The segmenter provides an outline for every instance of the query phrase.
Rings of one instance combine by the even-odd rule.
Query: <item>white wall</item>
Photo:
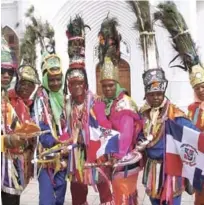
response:
[[[2,0],[1,3],[1,27],[8,26],[15,31],[19,39],[23,38],[23,34],[25,26],[25,18],[23,15],[27,9],[30,4],[29,1],[8,0],[7,0]],[[18,23],[20,23],[18,27],[16,27],[17,22]]]
[[[203,62],[204,60],[204,29],[203,25],[204,19],[204,1],[198,1],[197,4],[197,26],[198,24],[197,29],[197,40],[198,46],[200,53],[200,55]]]
[[[18,7],[18,6],[17,2],[13,2],[9,3],[5,3],[7,4],[2,3],[1,6],[1,23],[2,27],[8,26],[14,30],[15,30],[15,26],[17,22],[18,16],[18,11],[17,13]]]

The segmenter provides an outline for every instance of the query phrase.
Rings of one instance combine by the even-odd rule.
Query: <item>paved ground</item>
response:
[[[23,193],[21,199],[21,205],[38,205],[38,198],[39,194],[38,189],[38,184],[36,180],[32,180],[28,186]],[[145,193],[143,185],[141,183],[141,173],[140,175],[138,184],[139,196],[139,205],[150,205],[149,199],[148,198]],[[89,204],[92,205],[99,205],[99,199],[97,193],[95,193],[91,186],[89,189],[88,200]],[[186,193],[184,193],[182,199],[182,205],[193,205],[194,197],[189,195]],[[64,205],[71,205],[71,196],[69,190],[69,184],[68,187],[65,201]]]

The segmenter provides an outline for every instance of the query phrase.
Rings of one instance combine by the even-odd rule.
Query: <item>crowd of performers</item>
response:
[[[99,194],[101,204],[132,205],[138,205],[137,181],[139,172],[143,170],[143,183],[152,205],[181,205],[181,197],[184,190],[190,194],[195,193],[195,205],[204,205],[204,181],[200,178],[202,186],[201,190],[195,190],[186,177],[169,175],[165,172],[166,160],[165,162],[166,144],[165,121],[169,119],[180,125],[201,132],[204,128],[204,70],[196,52],[195,46],[187,29],[186,24],[174,3],[170,2],[161,3],[158,7],[160,12],[154,15],[166,28],[172,36],[172,43],[184,65],[183,69],[189,72],[190,80],[195,96],[194,103],[189,106],[189,116],[173,104],[165,95],[168,82],[164,71],[159,65],[159,52],[156,45],[156,39],[150,14],[149,1],[133,1],[128,3],[136,15],[144,61],[144,72],[142,76],[145,90],[145,104],[139,109],[134,101],[122,87],[119,80],[118,71],[120,56],[120,43],[121,37],[117,30],[117,19],[108,17],[102,22],[99,34],[99,63],[101,70],[100,82],[102,87],[103,96],[98,96],[90,91],[87,76],[88,69],[85,64],[85,29],[89,28],[79,16],[70,21],[67,27],[69,65],[67,70],[62,67],[61,60],[55,51],[54,31],[48,23],[44,24],[35,18],[33,6],[26,15],[31,18],[31,24],[27,26],[21,49],[21,64],[17,69],[14,65],[9,47],[3,36],[1,42],[1,162],[1,196],[3,205],[20,205],[20,196],[33,175],[37,173],[39,188],[39,205],[63,205],[67,188],[67,181],[70,180],[70,189],[73,205],[83,205],[87,203],[88,186],[92,185]],[[42,64],[42,79],[40,79],[35,66],[36,55],[35,46],[38,42],[41,46]],[[107,149],[104,154],[98,155],[98,149],[106,143],[105,137],[110,137],[111,133],[116,133],[118,140],[113,141],[112,149]],[[9,88],[14,75],[16,80],[14,90]],[[104,140],[94,141],[95,135],[103,136]],[[150,63],[149,57],[155,58],[156,65]],[[167,24],[174,21],[173,29]],[[188,42],[188,46],[183,45],[182,41]]]

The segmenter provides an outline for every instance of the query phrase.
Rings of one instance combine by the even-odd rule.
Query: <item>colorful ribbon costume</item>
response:
[[[159,57],[159,53],[157,49],[157,45],[150,13],[150,6],[148,1],[133,1],[131,5],[137,17],[137,22],[140,34],[140,39],[144,62],[144,67],[143,80],[145,91],[145,97],[146,101],[145,105],[140,109],[145,122],[143,131],[145,139],[151,139],[145,149],[145,153],[147,160],[145,164],[143,176],[143,184],[145,185],[146,191],[150,198],[151,203],[154,205],[161,205],[162,203],[178,205],[181,203],[181,193],[185,188],[184,179],[181,177],[166,175],[165,170],[166,163],[165,159],[166,147],[165,120],[170,119],[183,126],[186,126],[196,130],[196,127],[190,122],[182,111],[171,103],[165,96],[165,92],[167,87],[168,81],[165,76],[165,73],[160,66]],[[161,103],[158,106],[158,103],[150,105],[149,100],[154,95],[162,95]]]
[[[119,160],[130,155],[130,153],[135,147],[138,135],[142,127],[142,123],[138,114],[137,107],[135,103],[130,97],[125,94],[125,89],[121,88],[119,83],[118,68],[120,57],[120,43],[121,37],[118,32],[116,28],[118,24],[116,19],[107,17],[103,22],[99,34],[99,61],[101,69],[100,82],[101,80],[102,85],[104,81],[109,81],[113,82],[116,88],[115,95],[111,98],[105,96],[104,101],[106,105],[106,115],[111,123],[112,129],[116,130],[120,132],[119,149],[119,153],[114,154],[113,157]],[[114,203],[118,205],[125,204],[129,205],[133,205],[137,204],[137,190],[136,188],[138,173],[140,169],[139,163],[136,163],[124,166],[116,168],[112,174],[112,185],[113,191]]]
[[[66,33],[68,38],[68,51],[70,63],[66,76],[65,87],[66,94],[68,94],[68,89],[71,95],[66,99],[66,103],[65,105],[67,121],[69,125],[71,135],[74,141],[78,146],[72,150],[73,151],[69,154],[68,175],[71,181],[71,187],[72,201],[73,205],[81,205],[87,203],[88,185],[92,185],[99,193],[101,204],[112,204],[112,195],[109,186],[107,173],[101,166],[91,166],[91,164],[105,162],[103,158],[98,159],[96,155],[97,149],[99,148],[98,144],[100,140],[97,142],[92,141],[91,138],[94,134],[91,130],[98,129],[97,133],[103,133],[98,128],[99,125],[105,127],[102,129],[109,129],[111,126],[105,116],[105,105],[99,98],[91,93],[88,89],[88,83],[85,64],[85,27],[89,27],[84,24],[82,17],[77,15],[75,19],[68,24],[68,28]]]
[[[159,6],[161,14],[162,14],[160,19],[172,37],[172,46],[174,43],[174,48],[178,54],[171,62],[172,63],[177,57],[181,58],[183,65],[176,65],[171,67],[177,67],[181,68],[189,73],[189,78],[191,86],[195,90],[204,83],[204,68],[201,62],[198,54],[198,50],[196,45],[193,41],[191,34],[189,33],[187,25],[182,15],[178,10],[176,6],[173,2],[168,2]],[[198,97],[194,91],[195,98],[195,102],[189,105],[188,109],[189,113],[188,112],[189,117],[196,126],[201,130],[199,131],[204,131],[204,118],[203,103]],[[195,205],[200,205],[204,204],[204,181],[202,191],[196,191],[195,198]],[[170,25],[171,21],[174,23]],[[168,12],[172,10],[172,13]],[[166,18],[169,21],[165,21]],[[173,29],[172,27],[173,24]]]

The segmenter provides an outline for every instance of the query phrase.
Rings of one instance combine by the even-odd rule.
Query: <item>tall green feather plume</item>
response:
[[[35,11],[34,6],[31,6],[25,14],[25,17],[29,20],[29,24],[27,25],[26,26],[24,37],[22,40],[20,48],[20,52],[21,64],[28,64],[32,66],[32,67],[36,69],[35,63],[36,61],[36,46],[39,42],[41,49],[42,58],[46,57],[48,54],[52,54],[55,53],[55,46],[54,31],[50,24],[46,21],[47,22],[42,22],[41,19],[37,19],[34,14]],[[19,23],[16,25],[19,26]]]
[[[90,31],[92,29],[87,25],[85,24],[83,19],[80,15],[76,15],[74,19],[72,21],[71,17],[70,20],[67,26],[66,34],[68,39],[68,52],[69,58],[72,58],[78,56],[78,58],[81,54],[82,48],[86,49],[85,48],[85,30],[87,27]],[[74,40],[72,39],[77,38]]]
[[[102,22],[100,30],[98,34],[99,40],[98,54],[99,62],[100,66],[102,66],[104,62],[105,57],[110,57],[112,62],[114,65],[118,65],[120,58],[120,46],[121,36],[118,32],[117,30],[117,26],[119,26],[118,20],[115,17],[109,18],[109,13],[106,18]]]
[[[37,40],[34,34],[31,26],[26,26],[26,30],[20,46],[20,54],[21,64],[28,64],[35,68],[36,54],[36,40]]]
[[[178,52],[178,55],[169,63],[172,63],[176,58],[180,57],[182,61],[183,66],[178,65],[170,67],[179,67],[186,71],[192,72],[191,71],[192,66],[196,65],[200,63],[199,56],[198,56],[195,43],[194,43],[190,34],[188,31],[188,27],[181,13],[179,12],[175,3],[170,1],[165,2],[161,3],[156,7],[160,10],[154,14],[155,21],[160,20],[163,25],[168,31],[170,34],[172,38],[172,45],[174,49]]]
[[[27,25],[28,33],[30,33],[32,36],[32,40],[34,40],[40,43],[42,52],[47,51],[50,53],[55,53],[55,45],[54,34],[54,30],[50,24],[46,21],[45,23],[40,20],[42,19],[36,19],[36,17],[34,15],[34,10],[35,12],[34,6],[31,6],[26,13],[25,15],[30,21],[31,23],[28,27]]]
[[[152,58],[152,52],[154,53],[153,55],[155,55],[157,67],[159,67],[159,59],[156,42],[154,33],[150,10],[150,5],[148,0],[144,1],[127,1],[128,4],[130,8],[135,15],[137,19],[136,24],[135,22],[134,28],[135,28],[139,31],[140,35],[140,45],[142,49],[143,53],[143,57],[145,66],[145,70],[147,70],[152,66],[150,61],[150,55]]]
[[[85,34],[84,32],[85,28],[89,28],[91,31],[91,28],[87,25],[85,24],[83,19],[80,15],[76,15],[76,16],[73,21],[70,17],[70,21],[68,25],[67,24],[67,29],[66,33],[68,38],[70,37],[74,37],[79,36],[83,37]]]

